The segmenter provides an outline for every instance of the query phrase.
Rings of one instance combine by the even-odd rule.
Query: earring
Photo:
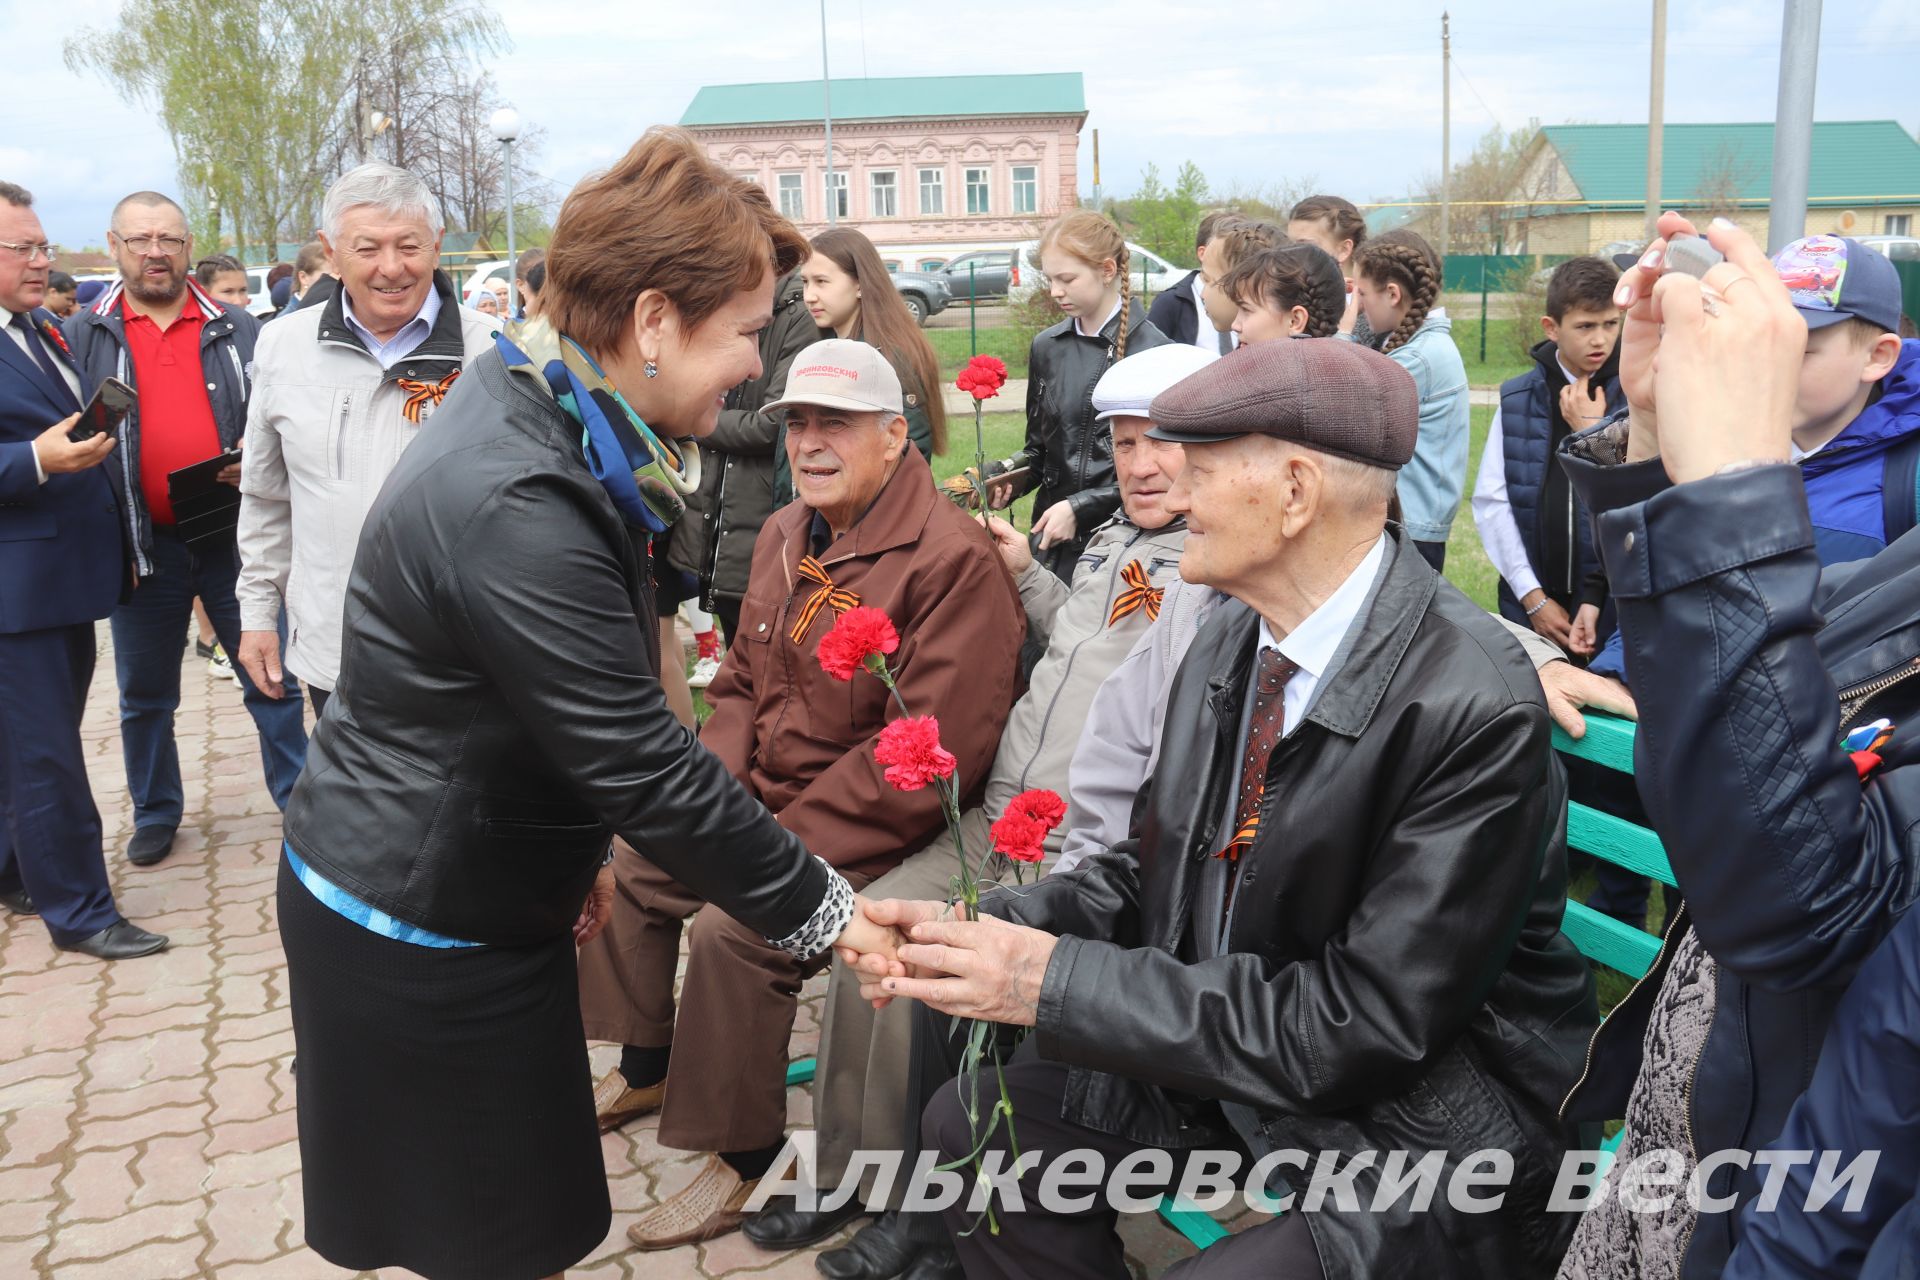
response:
[[[657,377],[658,371],[658,365],[653,361],[650,360],[645,362],[643,369],[644,376],[649,379]]]

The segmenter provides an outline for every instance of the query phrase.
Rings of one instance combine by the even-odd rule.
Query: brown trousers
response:
[[[673,1046],[659,1130],[662,1146],[692,1151],[748,1151],[779,1142],[787,1125],[785,1073],[800,986],[831,959],[831,950],[808,962],[797,961],[679,884],[620,840],[616,840],[616,890],[611,920],[601,935],[579,951],[581,1013],[587,1038],[643,1047]],[[677,1016],[674,989],[682,928],[690,916],[689,959]],[[848,873],[847,878],[857,890],[869,877]]]

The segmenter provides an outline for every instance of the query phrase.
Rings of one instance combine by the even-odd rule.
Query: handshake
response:
[[[833,946],[839,956],[861,979],[861,995],[880,1009],[896,998],[916,999],[945,1014],[1019,1026],[1034,1026],[1047,966],[1057,941],[1053,934],[987,917],[974,920],[957,919],[952,905],[936,901],[872,900],[856,895],[855,915]]]

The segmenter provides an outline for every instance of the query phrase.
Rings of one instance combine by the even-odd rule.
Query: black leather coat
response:
[[[1240,717],[1260,619],[1240,602],[1222,604],[1193,642],[1171,690],[1163,752],[1134,818],[1135,839],[1024,892],[989,897],[994,913],[1062,935],[1045,975],[1036,1024],[1040,1054],[1073,1065],[1066,1103],[1069,1119],[1150,1145],[1184,1148],[1234,1145],[1212,1100],[1238,1101],[1258,1113],[1264,1137],[1279,1149],[1381,1153],[1356,1182],[1362,1210],[1307,1214],[1329,1278],[1518,1279],[1552,1275],[1574,1227],[1573,1215],[1544,1212],[1567,1139],[1555,1111],[1597,1018],[1589,967],[1558,928],[1565,904],[1564,787],[1539,684],[1523,651],[1496,621],[1436,576],[1396,528],[1388,568],[1345,662],[1323,682],[1304,722],[1276,749],[1266,783],[1270,802],[1257,846],[1243,860],[1227,956],[1197,962],[1189,924],[1204,865],[1222,845],[1223,800],[1238,779]],[[1512,1152],[1516,1171],[1500,1211],[1462,1215],[1440,1193],[1427,1213],[1369,1211],[1388,1151],[1445,1152],[1445,1174],[1483,1147]]]
[[[1626,662],[1640,713],[1635,762],[1638,788],[1689,907],[1672,922],[1656,965],[1594,1035],[1588,1071],[1565,1107],[1571,1119],[1618,1119],[1640,1068],[1642,1040],[1675,942],[1690,924],[1718,965],[1712,1028],[1688,1084],[1688,1122],[1697,1155],[1772,1143],[1810,1080],[1839,996],[1920,892],[1920,676],[1920,533],[1910,533],[1869,560],[1821,569],[1798,469],[1766,466],[1670,489],[1660,461],[1620,465],[1625,434],[1612,424],[1569,439],[1560,455],[1583,502],[1597,514],[1599,543],[1620,615]],[[1722,1211],[1699,1216],[1681,1273],[1685,1280],[1719,1276],[1745,1217]],[[1881,716],[1898,726],[1884,766],[1865,787],[1839,743],[1841,732]],[[1747,1203],[1759,1192],[1766,1169],[1721,1165],[1706,1190]]]
[[[1070,502],[1076,518],[1076,537],[1036,556],[1060,577],[1070,581],[1072,568],[1094,531],[1119,510],[1120,498],[1112,456],[1111,432],[1096,420],[1091,400],[1095,384],[1117,357],[1116,344],[1120,317],[1118,311],[1095,338],[1080,335],[1072,317],[1041,332],[1032,343],[1028,378],[1027,433],[1024,448],[1009,461],[1010,466],[1032,468],[1025,480],[1016,486],[1016,495],[1038,488],[1032,512],[1035,520],[1060,499]],[[1126,354],[1166,344],[1170,340],[1149,322],[1138,299],[1131,299]]]
[[[578,425],[489,351],[475,361],[392,472],[364,525],[347,593],[341,678],[314,735],[286,816],[287,841],[326,878],[399,919],[458,938],[507,946],[549,940],[571,928],[614,832],[693,891],[769,938],[785,938],[807,923],[826,895],[829,875],[673,716],[657,683],[658,645],[647,541],[633,534],[582,460]]]

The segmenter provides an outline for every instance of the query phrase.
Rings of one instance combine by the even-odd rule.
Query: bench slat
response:
[[[1637,979],[1645,975],[1658,955],[1660,940],[1652,935],[1604,915],[1576,901],[1569,900],[1561,929],[1584,956]]]
[[[1555,724],[1552,733],[1552,746],[1564,754],[1586,759],[1623,773],[1633,774],[1633,747],[1635,735],[1635,722],[1605,713],[1588,710],[1584,714],[1587,727],[1585,737],[1574,740]]]
[[[1570,802],[1568,807],[1567,834],[1569,847],[1589,853],[1605,861],[1656,879],[1669,886],[1675,885],[1672,869],[1657,835],[1648,829],[1577,802]]]
[[[1231,1234],[1210,1216],[1183,1200],[1168,1195],[1160,1201],[1158,1212],[1161,1217],[1198,1249],[1204,1249]]]

